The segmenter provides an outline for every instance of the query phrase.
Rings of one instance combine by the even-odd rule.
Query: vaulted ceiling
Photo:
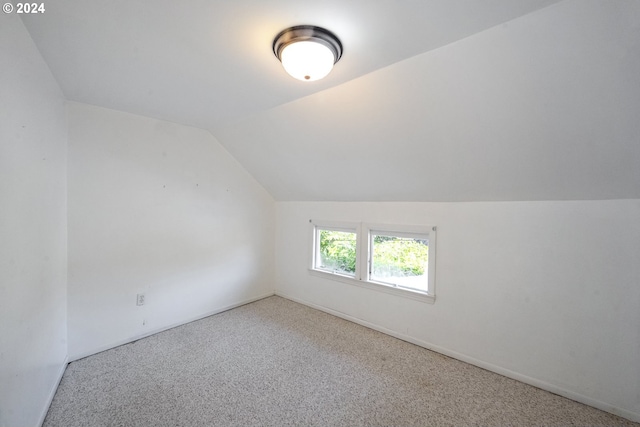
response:
[[[58,0],[47,4],[46,14],[22,17],[26,26],[68,99],[207,129],[278,200],[396,200],[415,201],[548,200],[640,198],[640,2],[633,0],[436,0],[394,1],[192,0],[183,2]],[[271,51],[272,39],[281,29],[298,23],[324,26],[339,35],[346,51],[328,78],[317,82],[298,82],[287,75]]]

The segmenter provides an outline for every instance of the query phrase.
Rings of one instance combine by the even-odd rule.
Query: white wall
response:
[[[328,310],[425,346],[615,413],[640,421],[640,258],[640,200],[613,200],[607,201],[445,203],[391,203],[277,202],[277,293]],[[307,269],[310,240],[309,219],[359,221],[396,224],[436,224],[438,228],[436,268],[436,301],[433,305],[310,275]]]
[[[69,103],[69,355],[72,360],[137,338],[274,292],[274,262],[273,258],[275,207],[273,199],[222,147],[208,131],[77,103]],[[146,305],[136,306],[137,293],[146,294]]]
[[[37,426],[44,416],[63,370],[67,353],[66,308],[67,247],[66,202],[66,166],[67,132],[63,95],[18,16],[4,14],[0,15],[0,385],[0,426]]]

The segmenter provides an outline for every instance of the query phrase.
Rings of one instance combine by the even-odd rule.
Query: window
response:
[[[311,272],[320,276],[403,296],[431,302],[435,301],[435,239],[436,227],[425,226],[376,225],[356,223],[334,223],[311,221],[313,229],[313,244]]]
[[[428,292],[428,258],[429,242],[428,235],[409,235],[380,231],[371,231],[369,235],[369,279],[373,281],[406,288]]]
[[[355,231],[336,229],[318,227],[316,233],[315,268],[319,270],[339,274],[355,277],[357,257],[356,259],[357,235]]]

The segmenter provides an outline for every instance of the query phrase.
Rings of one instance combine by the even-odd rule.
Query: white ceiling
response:
[[[22,17],[29,31],[68,99],[208,129],[277,200],[418,200],[422,201],[640,198],[640,131],[637,118],[640,112],[640,2],[633,0],[532,0],[282,1],[109,1],[59,0],[47,4],[46,14]],[[325,80],[310,83],[298,82],[287,75],[271,52],[273,37],[285,27],[303,23],[324,26],[340,36],[345,49],[343,58]]]

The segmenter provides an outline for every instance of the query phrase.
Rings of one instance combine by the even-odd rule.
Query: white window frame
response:
[[[311,275],[394,295],[430,303],[435,303],[436,251],[436,235],[437,227],[432,225],[413,225],[379,224],[347,222],[309,220],[311,227],[311,233],[312,239],[309,270]],[[401,287],[392,283],[387,283],[371,280],[369,268],[371,260],[371,245],[372,233],[403,237],[429,239],[428,284],[427,291]],[[356,267],[354,276],[342,274],[317,268],[315,264],[319,245],[318,230],[347,231],[356,233]]]
[[[360,237],[360,224],[351,222],[319,221],[310,221],[312,228],[312,245],[310,270],[316,272],[339,277],[343,277],[348,279],[355,280],[360,277],[360,258],[359,256],[361,244]],[[322,269],[317,266],[319,247],[320,244],[318,236],[320,230],[323,230],[349,232],[356,234],[356,259],[355,274],[353,276],[339,272]]]

